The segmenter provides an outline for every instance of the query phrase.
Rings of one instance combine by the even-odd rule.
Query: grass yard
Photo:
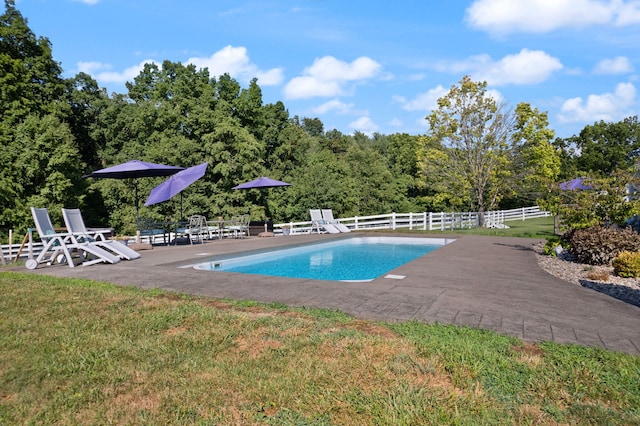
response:
[[[640,424],[640,358],[598,349],[550,344],[532,345],[487,331],[414,322],[387,324],[357,320],[334,311],[290,309],[283,306],[216,300],[119,287],[108,284],[0,271],[0,424],[152,424],[323,425],[525,424],[592,424],[625,425]]]
[[[503,236],[514,237],[537,238],[545,239],[554,235],[554,219],[552,215],[548,217],[544,217],[524,220],[524,221],[515,220],[504,222],[509,228],[504,229],[498,228],[475,228],[458,231],[445,231],[450,233],[479,235],[490,236]]]

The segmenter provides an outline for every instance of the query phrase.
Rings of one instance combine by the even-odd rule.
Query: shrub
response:
[[[553,256],[557,256],[555,249],[557,246],[561,245],[561,241],[559,237],[555,236],[548,238],[543,248],[543,251],[545,255]]]
[[[607,265],[623,251],[640,251],[640,235],[630,228],[624,228],[597,226],[584,229],[572,229],[563,235],[562,240],[568,244],[570,253],[580,262],[593,265]]]
[[[640,253],[638,252],[623,251],[613,260],[614,272],[615,274],[621,277],[628,278],[635,278],[640,277]]]

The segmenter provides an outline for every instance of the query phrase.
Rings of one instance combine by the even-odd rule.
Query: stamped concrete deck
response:
[[[345,235],[307,235],[284,237],[216,240],[193,246],[161,247],[140,251],[142,258],[132,261],[123,261],[115,265],[95,265],[87,267],[43,266],[29,272],[58,276],[79,277],[148,289],[154,288],[209,297],[284,303],[291,306],[336,309],[360,318],[389,321],[413,320],[478,327],[521,338],[528,342],[549,341],[601,347],[640,356],[640,308],[595,291],[557,279],[540,268],[531,247],[538,240],[514,238],[469,236],[457,237],[455,242],[394,270],[393,274],[406,276],[402,279],[379,278],[369,283],[351,283],[283,278],[220,272],[208,272],[178,266],[221,257],[230,253],[254,250],[270,250],[277,246],[292,245],[357,235],[352,233]]]

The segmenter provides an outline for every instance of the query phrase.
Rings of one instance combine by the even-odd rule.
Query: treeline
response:
[[[463,78],[441,102],[439,110],[427,117],[431,129],[424,135],[344,134],[337,130],[327,130],[318,118],[291,116],[282,101],[265,105],[257,79],[244,88],[229,75],[211,76],[207,70],[166,60],[159,66],[148,63],[134,80],[126,84],[127,94],[108,93],[89,75],[81,73],[70,79],[63,78],[61,65],[54,61],[49,39],[34,35],[12,0],[5,0],[5,13],[0,16],[0,230],[4,236],[9,228],[21,233],[33,225],[29,206],[48,207],[54,221],[60,222],[60,207],[80,207],[88,224],[110,225],[120,233],[135,232],[135,183],[140,195],[140,215],[157,219],[180,216],[180,203],[185,217],[197,213],[212,217],[249,213],[256,221],[264,218],[264,192],[231,190],[234,185],[262,176],[291,182],[291,188],[269,190],[267,215],[277,222],[308,220],[309,208],[331,208],[338,217],[392,212],[470,210],[531,205],[559,180],[574,178],[582,172],[603,173],[633,164],[632,151],[639,149],[640,127],[635,116],[618,123],[596,123],[570,139],[555,139],[545,114],[523,103],[511,110],[487,97],[484,84]],[[207,161],[209,165],[206,175],[173,200],[150,207],[141,206],[148,194],[164,178],[143,178],[136,181],[108,179],[83,179],[84,174],[133,159],[187,167]]]

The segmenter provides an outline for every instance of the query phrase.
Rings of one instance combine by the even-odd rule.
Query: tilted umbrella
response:
[[[143,177],[153,177],[170,176],[184,169],[183,167],[174,166],[145,162],[138,160],[131,160],[131,161],[95,171],[82,177],[122,179],[130,178],[135,179]],[[137,182],[135,182],[135,196],[136,218],[138,215],[138,205],[139,203]]]
[[[208,165],[208,161],[203,163],[180,171],[172,175],[162,183],[154,188],[152,190],[144,205],[147,206],[166,201],[170,199],[182,191],[197,180],[204,176]],[[181,220],[182,218],[182,202],[181,204]]]
[[[236,186],[232,188],[236,190],[243,189],[263,189],[275,187],[282,187],[291,186],[291,184],[286,182],[280,181],[266,177],[261,177],[256,179]],[[265,206],[262,207],[265,209],[265,233],[267,230],[267,211],[268,209],[265,195]]]
[[[569,191],[578,190],[583,190],[592,189],[592,186],[584,184],[585,177],[580,177],[575,179],[568,181],[560,183],[559,186],[561,190],[571,190]]]

